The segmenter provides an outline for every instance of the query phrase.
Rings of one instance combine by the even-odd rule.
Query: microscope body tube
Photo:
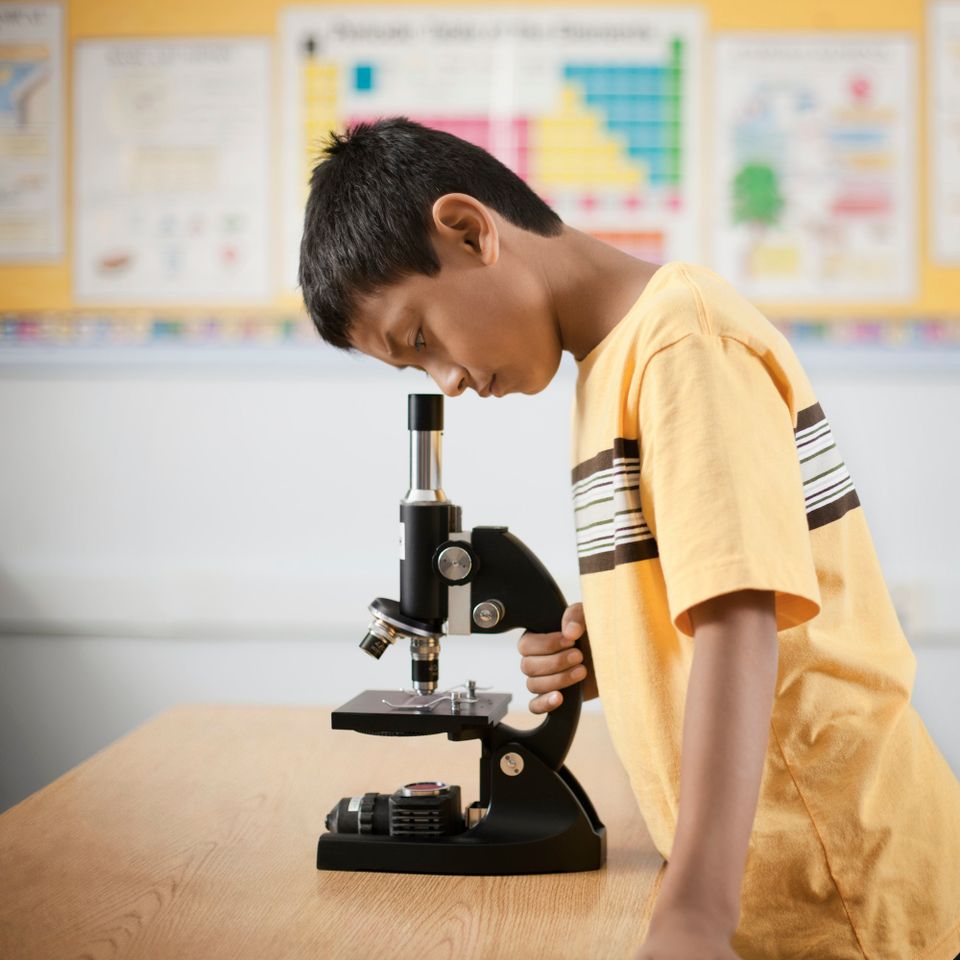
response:
[[[448,539],[451,530],[458,527],[459,510],[447,500],[441,485],[442,460],[441,447],[443,416],[442,395],[410,395],[408,403],[408,426],[410,433],[410,488],[400,504],[401,538],[400,583],[400,612],[404,616],[428,625],[434,636],[417,636],[411,640],[412,678],[416,690],[425,693],[433,692],[437,687],[440,643],[439,639],[448,613],[448,588],[435,573],[434,556],[438,547]]]
[[[400,610],[406,616],[435,626],[437,634],[441,632],[443,622],[447,617],[447,587],[436,574],[433,564],[433,558],[438,546],[448,539],[451,528],[451,506],[448,502],[432,503],[418,503],[400,502],[403,550],[400,563]]]
[[[401,502],[400,509],[403,551],[400,562],[400,611],[403,616],[420,622],[432,635],[412,635],[410,641],[411,664],[411,677],[414,689],[421,695],[436,692],[439,680],[440,637],[447,614],[447,590],[433,571],[433,557],[438,546],[448,538],[451,511],[448,503],[413,503]]]
[[[420,494],[422,500],[445,499],[441,486],[441,452],[442,430],[411,430],[409,459],[410,471],[410,489],[407,494],[408,499],[414,494]]]

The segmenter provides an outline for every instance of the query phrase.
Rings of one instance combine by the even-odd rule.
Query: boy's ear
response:
[[[478,257],[485,266],[494,265],[499,257],[499,231],[490,210],[482,203],[469,195],[460,193],[450,193],[442,196],[435,201],[432,210],[433,223],[441,242],[449,243],[462,251]]]

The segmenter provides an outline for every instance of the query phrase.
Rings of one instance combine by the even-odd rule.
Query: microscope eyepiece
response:
[[[443,431],[443,394],[408,394],[408,429],[412,431]]]
[[[442,462],[443,394],[409,394],[408,399],[408,423],[410,450],[410,485],[403,503],[448,503],[441,484]]]

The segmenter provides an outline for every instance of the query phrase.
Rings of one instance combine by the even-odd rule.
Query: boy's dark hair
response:
[[[308,311],[323,340],[343,350],[354,349],[348,339],[354,295],[371,293],[414,273],[434,276],[441,269],[431,242],[433,202],[445,193],[464,192],[484,203],[514,225],[547,237],[561,233],[563,221],[522,179],[483,149],[448,133],[427,128],[402,116],[357,124],[342,134],[332,132],[312,173],[301,242],[298,279]]]

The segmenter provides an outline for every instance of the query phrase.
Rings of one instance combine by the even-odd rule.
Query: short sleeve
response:
[[[775,591],[777,631],[796,626],[819,614],[820,597],[806,514],[801,473],[790,410],[771,372],[758,354],[736,339],[693,333],[652,355],[641,377],[638,408],[641,464],[640,495],[644,516],[656,540],[671,619],[680,632],[693,637],[689,608],[714,597],[745,589]]]

